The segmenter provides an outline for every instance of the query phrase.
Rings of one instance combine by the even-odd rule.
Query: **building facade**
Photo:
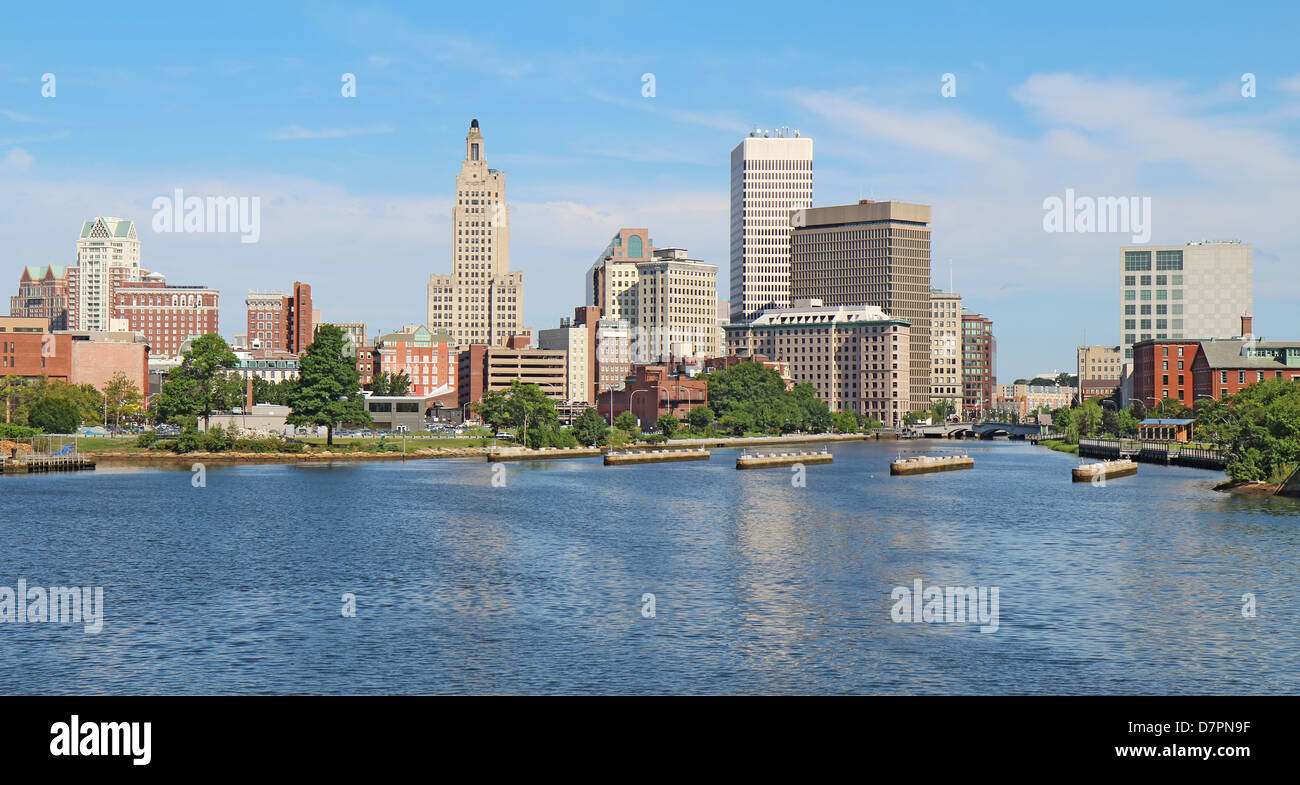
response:
[[[787,366],[790,379],[796,384],[809,383],[833,411],[849,410],[873,417],[888,426],[897,427],[909,410],[911,374],[910,325],[873,306],[824,306],[818,300],[798,301],[792,308],[767,310],[749,322],[727,326],[727,353],[745,357],[764,357]]]
[[[219,333],[219,294],[217,290],[201,286],[169,286],[161,273],[151,272],[141,269],[138,280],[120,282],[114,289],[112,314],[115,327],[144,334],[151,348],[151,354],[157,358],[177,357],[182,342],[193,336]]]
[[[459,354],[447,331],[431,331],[423,326],[415,326],[411,332],[397,332],[376,337],[372,364],[368,374],[363,370],[363,385],[372,384],[374,376],[385,372],[391,375],[404,373],[412,380],[408,395],[426,398],[437,398],[446,405],[451,405],[458,391]],[[361,352],[358,352],[358,364],[362,363]]]
[[[68,327],[75,330],[104,331],[109,329],[115,284],[130,280],[138,280],[140,265],[140,242],[133,222],[126,219],[101,216],[83,223],[77,246],[77,266],[68,270]]]
[[[686,358],[715,356],[719,352],[716,296],[717,266],[689,258],[687,250],[678,248],[655,248],[647,230],[623,228],[617,233],[586,273],[586,305],[598,308],[604,317],[626,321],[631,329],[632,362],[641,364],[670,363]]]
[[[1092,346],[1077,347],[1076,358],[1076,370],[1078,381],[1078,397],[1081,402],[1096,397],[1109,398],[1120,386],[1124,360],[1122,347]]]
[[[813,178],[813,140],[781,129],[774,131],[754,131],[731,151],[730,206],[730,322],[737,323],[748,321],[764,309],[789,307],[791,302],[790,255],[791,214],[812,206]]]
[[[39,267],[28,266],[24,268],[20,278],[18,294],[10,297],[10,316],[43,319],[48,320],[51,330],[68,329],[68,311],[69,299],[67,266],[48,265]]]
[[[289,352],[301,355],[310,346],[315,334],[312,318],[313,310],[310,285],[295,281],[289,295],[279,291],[262,292],[250,290],[246,299],[247,319],[247,339],[249,348]]]
[[[358,349],[369,345],[367,339],[367,329],[365,324],[361,322],[317,322],[317,331],[322,324],[329,324],[342,330],[346,336],[350,338],[352,346]]]
[[[1132,380],[1132,398],[1151,408],[1167,398],[1176,400],[1188,408],[1194,408],[1197,400],[1222,398],[1269,379],[1300,379],[1300,341],[1262,341],[1253,335],[1253,317],[1240,318],[1240,335],[1231,339],[1187,340],[1153,340],[1135,344]]]
[[[1253,311],[1253,253],[1251,244],[1236,242],[1201,242],[1178,246],[1130,246],[1122,248],[1120,254],[1120,335],[1126,364],[1133,365],[1135,344],[1143,341],[1194,338],[1226,338],[1235,337],[1239,318]]]
[[[958,293],[947,293],[932,288],[930,298],[931,387],[930,391],[931,401],[944,401],[953,413],[960,413],[963,407],[964,387],[962,372],[963,341],[962,334],[962,296]]]
[[[630,410],[637,419],[643,430],[653,430],[660,415],[671,415],[684,422],[692,409],[707,405],[707,380],[691,380],[665,365],[636,365],[623,388],[601,398],[597,405],[597,412],[610,423],[622,412]]]
[[[858,204],[808,209],[795,219],[796,227],[791,238],[790,289],[793,299],[817,298],[829,305],[871,305],[911,324],[910,388],[912,412],[929,410],[931,402],[930,269],[930,230],[931,208],[927,205],[861,200]]]
[[[482,344],[504,346],[512,336],[523,334],[523,273],[510,270],[510,239],[509,212],[506,201],[506,178],[504,172],[488,168],[483,135],[475,118],[466,137],[465,154],[460,173],[456,177],[456,201],[453,207],[453,269],[450,275],[431,274],[427,288],[427,324],[430,329],[447,331],[457,345]]]
[[[1076,393],[1074,388],[1054,385],[1050,386],[1022,384],[997,385],[993,409],[1001,411],[1009,411],[1015,413],[1023,423],[1028,420],[1030,414],[1037,412],[1041,409],[1051,412],[1071,405]]]
[[[89,384],[102,391],[115,374],[122,371],[143,396],[149,392],[149,362],[150,348],[144,336],[136,332],[72,331],[49,332],[48,320],[19,317],[0,317],[0,377],[12,375],[32,380],[39,377],[78,385]]]
[[[595,398],[595,372],[596,368],[595,345],[596,324],[595,320],[580,324],[564,316],[559,327],[537,331],[539,349],[565,352],[567,368],[567,380],[564,400],[573,403],[592,403]],[[593,307],[591,311],[599,311]]]
[[[464,348],[459,352],[458,385],[458,406],[480,400],[485,391],[508,389],[514,379],[526,384],[536,384],[552,401],[563,402],[566,394],[568,375],[565,353],[561,351],[534,349],[512,346],[491,346],[476,344]]]
[[[994,408],[994,389],[996,385],[996,342],[994,337],[992,320],[968,309],[963,309],[962,324],[963,414],[975,417]]]

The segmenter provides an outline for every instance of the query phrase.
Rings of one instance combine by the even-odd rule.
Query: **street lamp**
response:
[[[649,389],[631,391],[628,401],[628,411],[632,412],[635,417],[634,406],[634,399],[636,394],[649,392]],[[640,426],[640,418],[637,418],[638,422],[638,426]],[[611,402],[611,416],[613,411]]]

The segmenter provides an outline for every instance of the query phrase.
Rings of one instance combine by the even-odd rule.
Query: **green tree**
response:
[[[386,396],[390,394],[389,373],[385,371],[381,371],[373,377],[370,390],[372,396]]]
[[[660,416],[656,422],[656,430],[665,436],[670,438],[680,428],[680,420],[671,414],[666,413]]]
[[[28,415],[28,424],[47,433],[60,434],[71,434],[78,430],[81,420],[77,405],[70,398],[56,395],[47,395],[34,403]]]
[[[635,434],[640,433],[640,427],[636,417],[630,410],[626,410],[615,417],[614,422],[615,427],[629,434]]]
[[[756,362],[741,362],[729,368],[713,372],[708,377],[708,401],[715,414],[721,416],[730,408],[756,402],[761,403],[780,397],[785,390],[785,383],[777,372]]]
[[[709,406],[696,406],[688,413],[687,422],[692,429],[699,431],[703,431],[709,428],[715,420],[715,414]]]
[[[118,370],[105,385],[103,395],[106,400],[108,415],[113,418],[114,427],[120,427],[122,416],[129,416],[139,410],[143,399],[137,384],[127,376],[125,372]]]
[[[15,375],[6,375],[0,382],[0,395],[3,395],[5,406],[5,423],[13,423],[13,410],[21,395],[22,391],[27,385],[27,380],[23,377]]]
[[[832,413],[832,425],[834,430],[839,433],[857,433],[861,427],[855,412],[843,410]]]
[[[575,420],[572,427],[573,434],[577,442],[585,446],[602,445],[607,442],[610,429],[604,419],[600,417],[595,408],[587,407]]]
[[[538,445],[545,446],[543,431],[558,427],[558,416],[553,403],[537,384],[526,384],[515,378],[508,389],[501,391],[487,391],[473,407],[484,421],[498,429],[511,428],[516,430],[522,443],[528,446]],[[528,434],[531,428],[538,431],[532,439]]]
[[[411,379],[404,370],[395,374],[390,374],[388,382],[388,395],[393,396],[405,396],[409,394],[411,387]]]
[[[225,341],[217,334],[205,334],[193,340],[189,349],[183,354],[181,365],[171,371],[159,394],[153,400],[155,419],[161,422],[174,421],[177,417],[202,416],[206,427],[212,413],[231,405],[232,387],[226,373],[236,365],[237,359]]]
[[[1250,386],[1220,402],[1204,406],[1197,411],[1195,431],[1198,440],[1207,440],[1221,447],[1226,455],[1226,472],[1231,479],[1238,482],[1264,482],[1278,484],[1286,481],[1300,466],[1300,385],[1291,380],[1271,379]]]
[[[292,410],[286,422],[296,425],[324,425],[327,429],[327,444],[332,445],[333,431],[339,423],[371,424],[372,420],[366,409],[360,387],[360,374],[353,359],[344,354],[344,332],[335,325],[324,324],[318,330],[311,345],[300,361],[299,378],[289,404]]]

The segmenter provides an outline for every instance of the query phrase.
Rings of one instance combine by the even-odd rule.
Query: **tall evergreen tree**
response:
[[[333,431],[339,423],[371,424],[372,420],[366,410],[360,386],[360,374],[353,359],[344,354],[344,332],[336,326],[327,324],[320,327],[311,345],[300,361],[299,378],[291,395],[289,404],[292,410],[286,422],[296,425],[323,425],[327,427],[327,445],[333,445]]]

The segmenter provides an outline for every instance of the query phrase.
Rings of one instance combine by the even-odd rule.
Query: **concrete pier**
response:
[[[498,462],[597,457],[601,455],[602,448],[596,447],[552,448],[540,448],[536,449],[515,447],[494,450],[488,453],[487,462]]]
[[[752,469],[814,464],[827,464],[832,462],[833,458],[832,454],[827,451],[815,451],[779,453],[763,453],[743,454],[737,457],[736,464],[736,469]]]
[[[1135,475],[1138,469],[1137,463],[1127,459],[1116,460],[1086,464],[1074,467],[1072,471],[1072,482],[1093,482],[1099,478],[1106,479]]]
[[[973,458],[966,455],[957,456],[919,456],[896,460],[890,464],[890,474],[900,476],[968,469],[973,468],[974,463]]]
[[[604,457],[604,466],[617,465],[698,460],[708,460],[710,456],[709,451],[702,449],[676,449],[670,450],[606,453]]]

